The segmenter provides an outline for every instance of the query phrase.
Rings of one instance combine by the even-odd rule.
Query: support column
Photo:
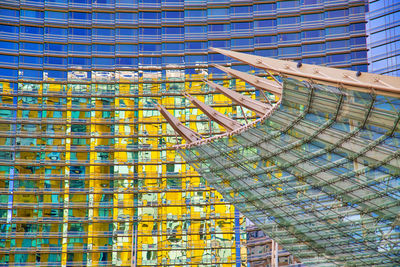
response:
[[[66,150],[65,155],[65,162],[67,166],[65,166],[64,183],[64,197],[63,214],[62,237],[62,246],[61,265],[64,267],[67,265],[68,245],[68,227],[69,205],[69,180],[70,174],[71,152],[71,137],[66,137],[65,141]],[[71,99],[67,99],[67,110],[66,133],[65,131],[66,136],[70,136],[71,134],[71,115],[72,117],[71,110]]]
[[[278,253],[279,252],[278,243],[273,240],[272,239],[271,247],[272,245],[271,252],[271,267],[277,267],[279,266],[279,262]]]

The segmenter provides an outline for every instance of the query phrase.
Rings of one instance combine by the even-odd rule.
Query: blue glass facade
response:
[[[369,6],[368,21],[367,28],[369,36],[368,41],[369,54],[368,56],[370,64],[369,69],[370,72],[395,76],[400,76],[400,18],[399,20],[400,12],[400,2],[396,0],[383,0],[373,1],[371,0]]]
[[[246,251],[243,247],[243,221],[234,209],[169,147],[175,136],[152,104],[154,100],[174,109],[174,115],[199,132],[215,134],[224,130],[205,119],[203,114],[192,108],[182,95],[185,90],[197,95],[206,103],[217,105],[220,112],[239,119],[244,119],[244,111],[213,94],[201,81],[205,76],[232,84],[249,94],[255,89],[228,77],[213,67],[211,63],[228,64],[243,71],[254,71],[251,67],[209,51],[209,46],[242,51],[268,57],[285,58],[303,62],[366,71],[367,57],[365,22],[365,4],[363,0],[344,0],[338,1],[316,0],[275,1],[226,0],[2,0],[0,10],[0,171],[0,264],[19,264],[47,266],[96,266],[105,265],[128,266],[240,266],[246,262]]]
[[[111,75],[107,80],[117,81],[130,74],[123,72],[147,68],[165,68],[172,65],[185,68],[185,74],[194,74],[196,66],[228,60],[218,55],[208,53],[209,46],[238,50],[250,51],[263,56],[295,59],[310,63],[366,70],[365,23],[365,8],[364,1],[333,1],[311,0],[271,1],[230,1],[226,0],[210,1],[160,1],[121,1],[115,0],[93,1],[53,0],[43,1],[22,1],[3,1],[0,17],[2,22],[0,50],[1,78],[43,81],[65,81],[70,80],[95,81],[97,73],[91,71],[110,71],[120,73]],[[80,70],[79,78],[74,74],[74,70]]]

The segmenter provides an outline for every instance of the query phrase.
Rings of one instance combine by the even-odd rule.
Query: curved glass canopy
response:
[[[290,64],[285,74],[283,69],[274,72],[281,77],[282,89],[279,106],[271,107],[267,115],[251,124],[229,132],[224,135],[203,140],[190,140],[178,149],[189,164],[195,168],[203,177],[248,218],[272,238],[306,264],[349,265],[353,266],[382,265],[392,266],[400,264],[400,206],[400,88],[400,79],[324,68],[308,72],[313,67]],[[341,83],[334,79],[338,71],[347,79]],[[261,64],[260,60],[252,62],[251,58],[246,62],[254,65]],[[240,59],[241,53],[234,53],[235,59]],[[248,77],[242,76],[249,83],[253,83]],[[228,56],[230,51],[220,51]],[[233,77],[241,74],[230,73]],[[325,75],[331,71],[333,75]],[[321,76],[319,80],[315,73]]]

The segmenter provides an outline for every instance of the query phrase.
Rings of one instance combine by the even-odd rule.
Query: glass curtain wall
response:
[[[370,63],[369,68],[370,72],[395,76],[400,76],[400,21],[398,18],[400,14],[400,2],[395,0],[379,0],[375,1],[371,0],[369,4],[368,23],[367,27],[369,34],[368,40],[369,54],[369,59]]]
[[[224,130],[190,105],[182,95],[185,90],[228,116],[241,120],[252,115],[206,87],[201,79],[205,77],[258,98],[253,88],[218,71],[210,63],[230,64],[238,70],[254,72],[252,68],[207,51],[210,46],[250,52],[264,56],[294,59],[309,63],[366,70],[366,61],[364,1],[345,0],[341,1],[305,0],[298,1],[156,0],[2,0],[0,12],[0,176],[1,189],[0,264],[54,266],[112,265],[123,266],[241,266],[246,262],[244,221],[235,210],[169,147],[178,138],[155,109],[153,102],[157,101],[169,108],[173,115],[197,131],[206,134],[214,134]]]

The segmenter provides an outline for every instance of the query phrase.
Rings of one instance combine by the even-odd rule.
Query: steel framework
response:
[[[356,72],[259,57],[220,49],[213,50],[274,74],[273,79],[267,79],[219,66],[221,70],[243,80],[261,90],[266,90],[280,99],[275,106],[238,96],[235,92],[209,81],[207,83],[236,102],[254,111],[260,118],[244,126],[230,123],[225,134],[204,139],[186,138],[187,144],[178,146],[178,150],[190,165],[194,167],[204,178],[256,225],[285,248],[307,264],[358,265],[383,265],[392,266],[400,264],[400,212],[399,204],[400,166],[400,78]],[[207,115],[218,122],[219,117],[208,108]],[[179,123],[172,126],[177,129]]]

